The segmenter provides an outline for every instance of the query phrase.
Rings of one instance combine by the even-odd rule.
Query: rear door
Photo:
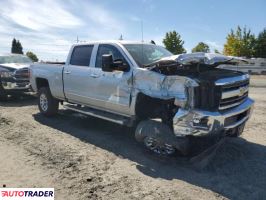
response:
[[[64,90],[66,98],[71,102],[75,103],[86,104],[90,104],[91,100],[91,87],[92,83],[91,74],[91,59],[94,47],[94,45],[80,45],[74,47],[69,62],[69,64],[65,66],[63,73],[64,83]]]

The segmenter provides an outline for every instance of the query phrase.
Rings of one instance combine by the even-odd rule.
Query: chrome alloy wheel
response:
[[[150,150],[159,155],[171,155],[175,153],[175,149],[172,145],[165,143],[158,138],[148,136],[144,138],[144,145]]]
[[[48,109],[48,100],[45,94],[41,94],[40,97],[40,106],[41,108],[45,113]]]

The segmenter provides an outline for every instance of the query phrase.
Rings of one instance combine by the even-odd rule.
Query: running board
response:
[[[95,109],[87,107],[79,107],[75,105],[71,104],[66,104],[68,105],[63,105],[64,108],[77,112],[87,115],[99,118],[116,123],[121,125],[125,125],[130,126],[131,122],[130,118],[121,116],[116,114],[113,114],[108,112],[102,111]]]

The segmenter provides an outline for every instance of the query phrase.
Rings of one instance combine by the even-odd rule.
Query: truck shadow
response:
[[[0,101],[0,106],[7,107],[18,107],[29,106],[37,104],[37,100],[35,96],[31,95],[28,95],[26,94],[22,96],[17,97],[19,96],[12,96],[8,97],[8,99],[4,101]]]
[[[87,143],[92,144],[98,147],[109,151],[119,156],[132,161],[136,163],[136,167],[141,173],[154,178],[159,178],[169,180],[181,180],[189,183],[212,191],[229,199],[266,199],[266,194],[265,186],[266,184],[266,147],[258,144],[252,143],[241,138],[225,138],[215,145],[198,155],[194,157],[187,158],[179,156],[171,158],[164,158],[156,156],[146,151],[143,146],[135,141],[133,133],[126,128],[98,119],[85,116],[65,110],[61,110],[59,115],[53,118],[46,118],[39,114],[32,115],[36,121],[43,124],[71,135]]]

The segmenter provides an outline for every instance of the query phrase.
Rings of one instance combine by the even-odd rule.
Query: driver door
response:
[[[97,104],[96,106],[108,111],[125,115],[129,115],[130,111],[130,98],[132,85],[130,79],[131,81],[132,72],[130,68],[126,71],[118,71],[106,72],[102,71],[102,55],[107,54],[111,54],[114,60],[120,59],[124,61],[129,66],[124,56],[119,49],[120,48],[110,44],[100,44],[98,48],[97,54],[96,56],[95,67],[91,69],[94,75],[92,83],[93,85],[91,93],[94,99],[97,99]]]

